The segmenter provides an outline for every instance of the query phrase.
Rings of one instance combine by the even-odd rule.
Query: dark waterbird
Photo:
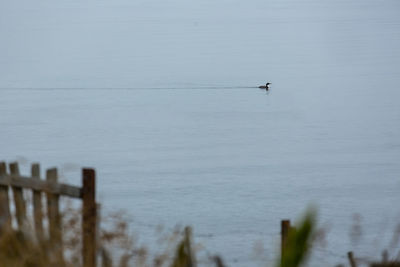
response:
[[[268,92],[269,88],[269,85],[272,84],[268,82],[267,84],[266,82],[266,85],[259,86],[260,89],[266,89]]]

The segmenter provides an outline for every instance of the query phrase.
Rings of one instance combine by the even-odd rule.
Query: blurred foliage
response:
[[[173,262],[172,261],[171,267],[195,267],[196,265],[194,258],[194,253],[192,250],[191,232],[191,228],[190,227],[186,227],[184,231],[184,236],[182,240],[177,246]]]
[[[177,229],[164,240],[167,241],[165,250],[157,253],[149,253],[146,248],[137,246],[135,239],[129,231],[127,220],[120,214],[105,217],[104,221],[108,228],[100,229],[97,247],[99,248],[98,259],[98,266],[107,267],[149,266],[156,267],[197,267],[196,251],[192,237],[192,229],[188,226],[182,231]],[[33,232],[17,231],[13,229],[3,230],[0,240],[0,267],[10,267],[70,266],[82,266],[81,257],[81,230],[80,211],[68,209],[63,214],[63,245],[57,247],[48,240],[35,240]],[[295,225],[289,229],[283,255],[277,257],[276,267],[299,267],[305,265],[312,249],[312,245],[318,234],[316,227],[316,211],[310,208]],[[227,266],[219,255],[211,256],[209,261],[200,265],[223,267]],[[370,266],[399,266],[398,260],[393,260],[375,264]],[[59,252],[58,248],[62,249],[61,258]]]
[[[283,255],[276,266],[283,267],[297,267],[302,265],[308,257],[316,226],[316,212],[310,209],[306,213],[304,217],[296,226],[289,229],[289,232],[286,246],[285,246]]]

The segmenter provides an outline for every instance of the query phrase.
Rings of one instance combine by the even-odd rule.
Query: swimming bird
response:
[[[272,84],[268,82],[268,84],[267,82],[265,86],[263,85],[264,86],[259,86],[260,89],[266,89],[268,92],[269,88],[269,85]]]

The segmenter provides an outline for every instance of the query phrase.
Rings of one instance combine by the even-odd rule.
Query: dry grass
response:
[[[162,251],[155,255],[150,255],[146,248],[138,246],[135,242],[135,238],[130,234],[129,225],[121,212],[104,217],[104,227],[98,231],[98,266],[107,267],[126,267],[130,266],[157,267],[197,267],[197,262],[192,237],[192,229],[187,227],[182,230],[176,230],[162,238],[166,246]],[[0,267],[27,267],[54,266],[77,267],[82,266],[81,253],[82,249],[81,234],[81,211],[68,206],[62,214],[63,227],[62,225],[63,239],[62,245],[53,243],[47,237],[43,240],[37,240],[30,231],[17,231],[13,229],[3,230],[0,240]],[[283,259],[277,256],[279,260],[275,263],[277,267],[299,267],[304,265],[314,242],[321,233],[316,229],[316,214],[312,211],[308,211],[289,233],[287,245]],[[217,267],[225,267],[226,265],[220,256],[212,256],[208,264]],[[386,265],[377,262],[375,266],[399,266],[397,261],[389,260]]]

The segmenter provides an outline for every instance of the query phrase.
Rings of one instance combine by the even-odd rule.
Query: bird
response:
[[[269,88],[269,85],[272,84],[268,82],[267,84],[266,82],[266,85],[259,86],[260,89],[266,89],[268,92]]]

